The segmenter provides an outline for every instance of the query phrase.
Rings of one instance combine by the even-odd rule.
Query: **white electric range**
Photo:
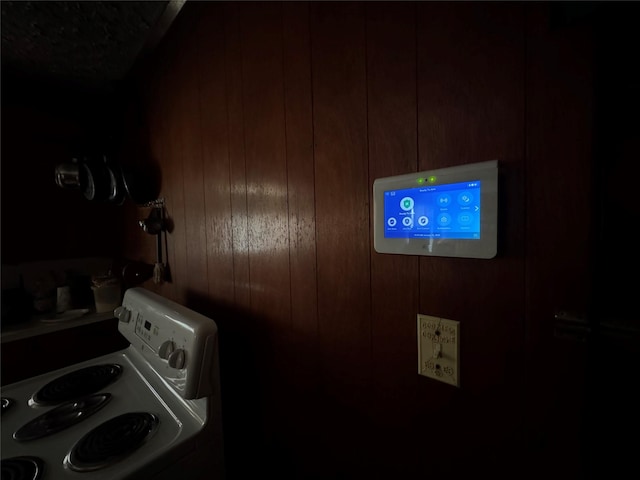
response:
[[[182,478],[220,480],[224,477],[223,444],[218,357],[218,329],[213,320],[141,287],[126,290],[122,304],[114,313],[119,319],[119,330],[131,344],[128,348],[2,387],[1,445],[2,480],[105,480]]]

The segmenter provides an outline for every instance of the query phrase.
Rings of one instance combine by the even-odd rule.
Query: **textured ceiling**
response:
[[[92,88],[108,88],[124,77],[134,64],[139,55],[160,37],[168,27],[184,2],[154,1],[3,1],[1,5],[1,53],[3,73],[8,71],[21,73]]]

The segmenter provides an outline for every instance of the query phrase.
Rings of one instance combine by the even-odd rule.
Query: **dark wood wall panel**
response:
[[[225,55],[224,10],[220,3],[209,8],[198,11],[201,17],[198,27],[200,94],[201,101],[200,112],[202,134],[204,198],[206,217],[207,258],[209,290],[209,295],[214,301],[229,305],[234,304],[233,261],[233,239],[232,234],[229,149],[229,136],[226,83],[224,74],[225,70]]]
[[[283,83],[282,4],[273,2],[249,3],[241,12],[240,19],[242,38],[242,82],[247,200],[249,264],[251,287],[251,312],[264,318],[274,327],[287,328],[291,325],[290,306],[289,237],[287,199],[287,184],[286,139]]]
[[[163,173],[163,179],[160,194],[165,200],[165,206],[167,219],[171,227],[165,235],[163,244],[164,252],[164,259],[167,265],[168,281],[163,284],[159,291],[174,300],[178,298],[177,293],[178,285],[175,280],[176,250],[175,246],[174,223],[175,214],[174,207],[176,203],[173,193],[174,189],[173,183],[169,181],[168,177],[172,171],[175,158],[172,154],[171,144],[169,138],[169,123],[168,118],[169,104],[166,98],[160,92],[169,87],[170,76],[166,72],[157,78],[158,92],[149,99],[155,105],[149,116],[151,138],[150,142],[152,150],[158,161]],[[154,260],[152,254],[143,259],[150,263]]]
[[[286,334],[291,326],[291,294],[289,257],[288,194],[284,87],[283,80],[283,50],[282,7],[280,3],[259,2],[248,4],[240,10],[242,61],[242,91],[246,172],[249,265],[251,296],[250,311],[254,333],[258,335],[260,361],[257,366],[261,389],[260,411],[263,440],[266,447],[262,453],[265,462],[274,467],[277,462],[283,462],[288,443],[283,432],[287,431],[289,414],[292,404],[288,394],[290,382],[284,366],[291,362]]]
[[[562,142],[564,121],[572,118],[552,109],[553,123],[544,128],[546,90],[563,71],[564,50],[546,64],[545,14],[532,26],[522,3],[405,2],[188,2],[141,83],[150,87],[146,104],[151,147],[163,171],[162,192],[175,227],[168,237],[172,282],[155,288],[217,319],[221,333],[221,362],[229,479],[276,473],[279,478],[425,478],[440,473],[454,479],[489,473],[495,478],[523,477],[536,452],[552,457],[551,451],[533,449],[525,397],[536,387],[545,395],[543,378],[525,391],[525,326],[532,335],[546,312],[534,308],[538,297],[557,298],[544,290],[544,277],[553,270],[550,259],[539,271],[534,255],[551,254],[551,237],[537,244],[551,199],[539,204],[529,170],[537,183],[550,162],[562,162],[545,141]],[[372,241],[372,184],[375,178],[493,159],[500,160],[500,241],[497,259],[483,260],[376,254]],[[417,312],[461,321],[461,388],[455,388],[417,375]],[[588,113],[588,87],[574,91],[567,106],[575,116]],[[572,169],[590,152],[566,147]],[[148,254],[147,239],[129,243],[131,253]],[[568,71],[588,74],[589,64],[573,58]],[[566,265],[578,265],[586,252],[579,249]],[[560,178],[547,191],[562,199]],[[585,131],[582,126],[568,135],[574,145]],[[565,442],[577,434],[573,424],[565,429]],[[578,79],[571,72],[563,84],[565,89]],[[577,36],[574,48],[590,48]],[[542,428],[551,435],[554,428],[547,422]],[[434,440],[450,448],[434,449]],[[580,209],[582,197],[569,204]],[[542,105],[528,113],[530,102]]]
[[[180,121],[189,121],[181,109],[184,94],[181,86],[188,78],[192,74],[189,70],[183,71],[178,68],[165,68],[163,100],[166,104],[164,113],[167,119],[165,134],[167,136],[166,147],[168,152],[166,169],[163,179],[167,186],[168,195],[166,201],[167,213],[171,220],[172,231],[169,237],[169,249],[171,253],[173,263],[169,265],[174,286],[174,298],[180,302],[185,302],[189,281],[189,273],[187,263],[187,250],[185,200],[184,167],[185,157],[182,137],[184,133],[184,128]],[[184,57],[180,47],[187,37],[188,25],[184,16],[181,22],[175,25],[177,41],[172,45],[168,45],[166,55],[170,65],[185,65]],[[165,94],[171,90],[170,96]]]
[[[368,179],[366,131],[365,48],[363,6],[356,4],[313,4],[312,9],[312,42],[314,101],[314,133],[317,251],[318,263],[318,304],[322,341],[334,348],[323,353],[328,373],[344,391],[335,393],[347,401],[353,389],[368,386],[367,375],[360,367],[369,368],[370,331],[368,321],[370,315],[369,282]],[[351,384],[352,376],[361,380],[360,385]]]
[[[513,454],[522,447],[518,402],[520,398],[521,347],[524,325],[524,266],[521,247],[516,242],[522,238],[524,199],[522,192],[524,137],[524,61],[523,8],[520,4],[421,3],[418,9],[418,110],[420,170],[427,170],[446,166],[498,159],[503,173],[500,186],[500,228],[504,237],[495,260],[420,258],[420,312],[460,321],[461,353],[460,373],[462,389],[444,392],[441,386],[428,381],[421,382],[420,394],[435,397],[431,407],[443,414],[432,420],[434,428],[442,431],[442,440],[460,443],[469,461],[457,463],[458,474],[472,473],[473,469],[501,465],[500,470],[508,471],[517,461]],[[461,440],[457,431],[444,427],[451,424],[450,414],[464,412],[456,421],[466,432]],[[499,460],[506,450],[511,452],[502,464]]]
[[[241,28],[238,10],[240,6],[233,4],[225,4],[224,14],[225,18],[225,65],[229,143],[231,206],[235,302],[238,308],[250,309],[250,282],[248,242],[247,197],[244,120],[244,108],[242,94],[242,57]]]
[[[582,366],[586,361],[589,346],[577,338],[554,338],[554,315],[562,310],[585,318],[593,301],[590,297],[591,279],[588,263],[583,260],[590,257],[594,245],[589,244],[594,224],[588,220],[593,207],[592,174],[593,124],[592,103],[593,80],[592,65],[592,33],[588,25],[551,24],[552,6],[541,4],[527,7],[528,57],[529,61],[527,107],[527,190],[537,192],[529,198],[527,225],[527,266],[535,274],[527,277],[527,309],[531,317],[526,341],[528,382],[526,415],[531,442],[537,448],[531,454],[546,461],[536,463],[533,475],[551,467],[568,480],[582,478],[589,472],[576,468],[585,446],[582,442],[571,440],[583,421],[585,377]],[[563,172],[554,173],[560,163]]]
[[[368,438],[364,413],[370,391],[371,311],[369,286],[370,282],[369,193],[367,153],[366,98],[366,57],[364,3],[324,3],[312,3],[311,18],[311,42],[313,82],[316,216],[318,285],[318,307],[323,391],[335,404],[320,414],[322,419],[331,429],[323,432],[324,450],[342,469],[348,471],[364,461]],[[334,428],[342,429],[340,439],[329,433]]]
[[[177,86],[175,94],[177,101],[175,115],[177,115],[176,122],[179,126],[175,139],[179,154],[182,160],[182,173],[184,204],[184,222],[185,278],[183,284],[187,290],[186,295],[208,295],[207,260],[207,246],[204,185],[203,181],[204,173],[202,151],[201,108],[199,77],[199,48],[191,48],[179,53],[174,67],[181,73],[181,81]],[[198,44],[197,28],[190,27],[184,41],[191,45]],[[197,24],[197,18],[194,14],[190,25]]]
[[[288,334],[279,333],[276,347],[283,352],[277,367],[286,392],[284,396],[275,392],[276,403],[280,405],[280,427],[274,430],[281,436],[275,444],[280,452],[277,463],[290,465],[292,478],[311,477],[308,466],[316,463],[319,446],[317,438],[322,422],[317,415],[309,415],[309,411],[319,411],[324,407],[319,395],[319,374],[318,313],[316,251],[313,126],[310,35],[310,8],[306,2],[284,2],[282,8],[283,85],[286,126],[286,146],[291,322],[291,328]],[[298,442],[290,442],[290,438],[297,438]]]
[[[158,163],[160,170],[164,172],[168,171],[170,159],[167,148],[167,137],[166,133],[167,123],[164,115],[166,103],[162,101],[162,81],[157,79],[150,87],[146,97],[147,113],[149,152],[154,161]],[[130,242],[127,243],[128,257],[135,260],[151,264],[157,257],[155,237],[142,240],[146,235],[141,231],[135,236],[130,234],[130,237],[138,238],[140,242],[145,242],[147,247],[133,250]],[[174,265],[175,252],[173,248],[168,248],[170,237],[164,232],[161,243],[163,260],[168,265]],[[170,298],[175,298],[174,290],[175,284],[171,282],[166,282],[161,285],[152,284],[149,288]],[[172,198],[167,181],[162,183],[159,195],[167,201]],[[149,209],[136,208],[132,209],[137,217],[145,218],[149,213]],[[135,225],[137,218],[130,218],[129,222]]]
[[[160,285],[150,282],[145,283],[145,287],[176,300],[178,285],[174,277],[176,254],[174,228],[176,198],[174,194],[175,182],[171,176],[177,165],[169,133],[171,123],[170,96],[166,92],[173,91],[176,79],[170,66],[175,56],[176,44],[165,44],[160,51],[167,61],[157,64],[154,69],[145,69],[143,77],[139,79],[136,88],[144,104],[148,136],[148,150],[151,157],[158,165],[162,175],[159,196],[165,199],[166,211],[168,223],[172,226],[163,237],[163,258],[168,266],[167,275],[168,281]],[[142,230],[131,227],[126,233],[131,240],[126,242],[126,257],[152,264],[155,260],[155,245],[150,244],[151,238],[143,239],[146,235]],[[137,225],[137,220],[144,218],[150,213],[148,208],[130,207],[129,211],[131,216],[128,225]],[[133,247],[138,244],[146,247]]]
[[[316,231],[315,224],[314,155],[313,138],[313,123],[309,18],[309,5],[304,2],[285,2],[283,6],[282,18],[283,34],[283,80],[285,100],[286,132],[286,155],[287,161],[290,262],[292,325],[294,331],[309,339],[311,345],[317,335]]]
[[[372,412],[380,429],[372,443],[376,471],[384,472],[383,476],[410,478],[414,472],[417,455],[414,439],[414,419],[417,402],[415,385],[417,368],[416,343],[416,315],[419,297],[419,262],[416,256],[381,255],[374,252],[371,257],[371,291],[372,313],[371,317],[372,353],[371,367],[375,377],[372,383]],[[398,3],[374,2],[367,5],[367,72],[369,172],[370,186],[376,178],[418,171],[417,139],[416,42],[416,3]]]

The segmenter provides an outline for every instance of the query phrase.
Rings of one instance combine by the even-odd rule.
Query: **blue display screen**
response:
[[[428,238],[451,239],[480,239],[481,189],[481,181],[469,181],[465,182],[428,186],[422,186],[414,188],[384,191],[384,237],[389,238]]]

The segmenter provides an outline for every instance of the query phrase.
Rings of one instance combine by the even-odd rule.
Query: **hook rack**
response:
[[[158,284],[163,283],[165,266],[162,256],[162,232],[166,230],[164,210],[164,198],[160,198],[150,202],[147,202],[144,206],[152,209],[147,219],[138,221],[140,226],[145,232],[156,236],[157,241],[156,246],[156,262],[154,268],[153,277],[154,283]]]

